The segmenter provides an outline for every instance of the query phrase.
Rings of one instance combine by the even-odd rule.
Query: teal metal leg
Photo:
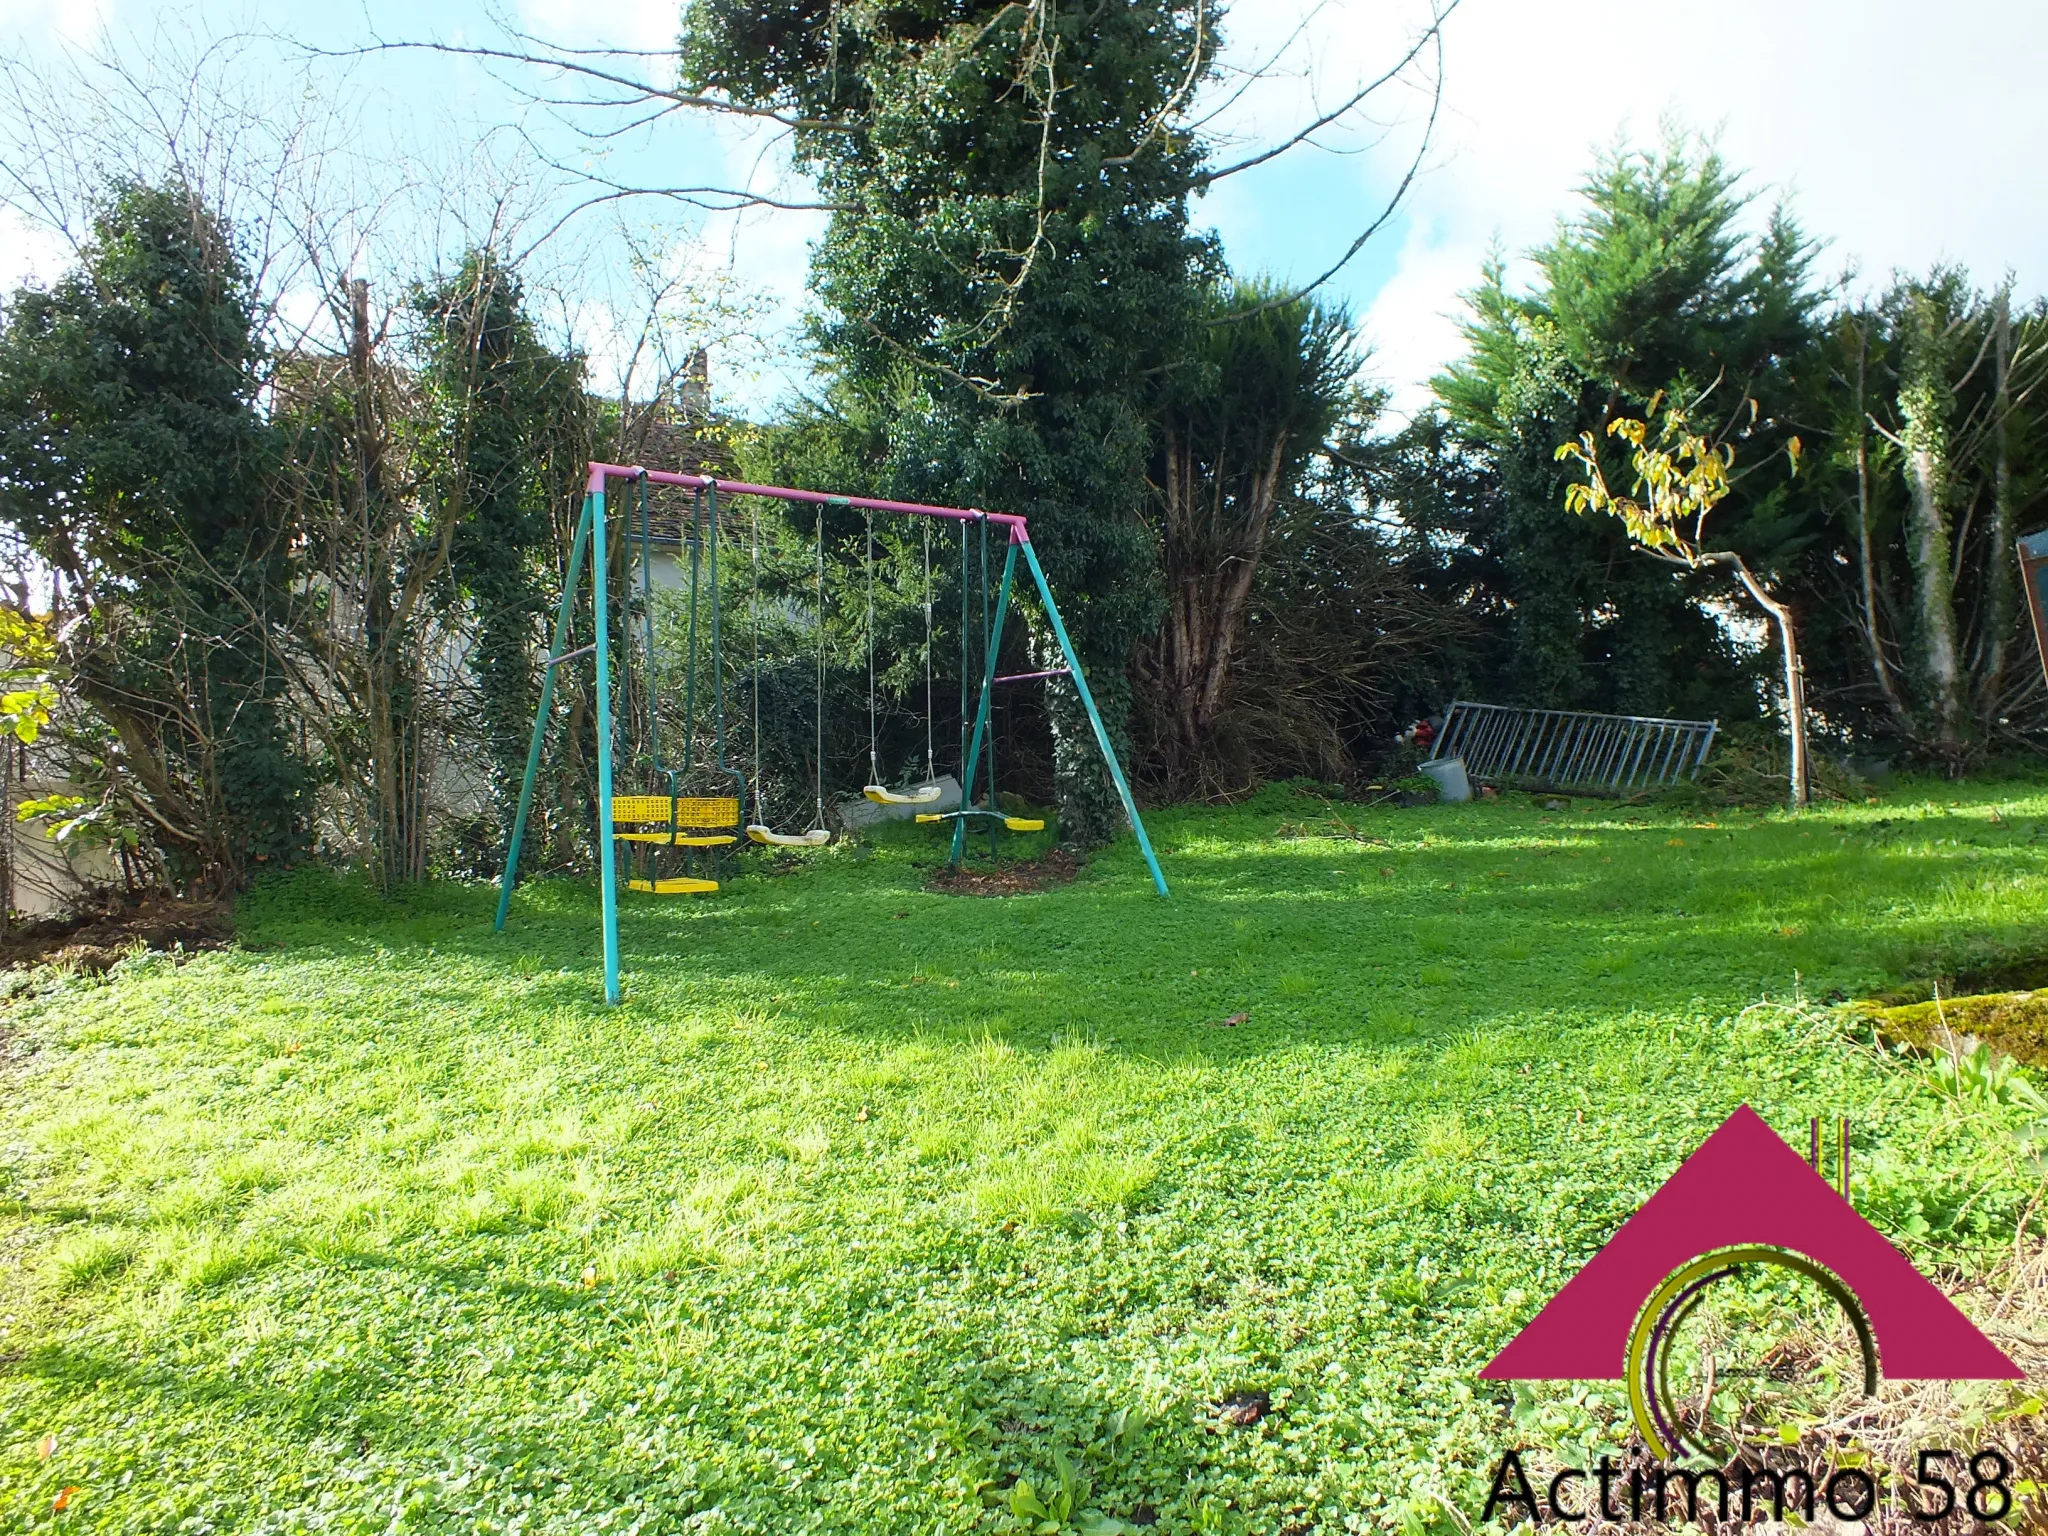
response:
[[[610,649],[608,603],[608,545],[604,494],[593,493],[592,561],[594,594],[598,772],[598,851],[601,893],[605,997],[607,1005],[620,1002],[616,850],[612,835],[613,764]]]
[[[997,602],[992,619],[984,676],[969,748],[963,770],[961,811],[967,810],[971,804],[974,782],[989,720],[994,677],[997,671],[1002,633],[1013,586],[1018,546],[1012,542],[1006,557]],[[963,816],[955,820],[949,863],[957,867],[964,855],[967,819]],[[997,809],[991,785],[989,810]]]
[[[590,500],[587,496],[572,542],[562,599],[556,619],[517,810],[509,844],[494,928],[504,930],[517,877],[518,863],[536,786],[546,730],[551,712],[557,667],[565,647],[578,583],[593,520]]]
[[[1079,696],[1093,728],[1106,765],[1123,804],[1158,893],[1167,896],[1169,889],[1144,827],[1124,773],[1118,761],[1083,672],[1081,662],[1072,645],[1033,547],[1027,539],[1021,546],[1054,633]],[[1010,565],[1006,565],[1004,591],[1007,598],[1010,567],[1014,565],[1017,543],[1011,546]]]

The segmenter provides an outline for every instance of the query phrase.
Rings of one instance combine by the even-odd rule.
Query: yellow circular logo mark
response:
[[[1840,1308],[1855,1332],[1861,1356],[1864,1396],[1875,1394],[1879,1372],[1874,1333],[1858,1298],[1831,1271],[1795,1252],[1763,1245],[1741,1245],[1714,1250],[1691,1261],[1665,1279],[1650,1296],[1637,1316],[1629,1338],[1626,1365],[1632,1416],[1653,1457],[1666,1462],[1687,1455],[1711,1455],[1704,1442],[1688,1436],[1673,1405],[1669,1382],[1671,1350],[1681,1328],[1710,1286],[1749,1265],[1776,1266],[1815,1282]]]

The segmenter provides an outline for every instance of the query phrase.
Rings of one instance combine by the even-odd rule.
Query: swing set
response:
[[[626,889],[659,895],[715,893],[717,858],[741,840],[774,847],[818,847],[831,841],[824,800],[825,560],[824,508],[857,509],[865,514],[866,631],[870,729],[867,799],[884,806],[934,806],[942,795],[935,768],[932,527],[947,522],[958,525],[961,567],[961,802],[956,809],[915,812],[919,824],[951,824],[950,865],[964,858],[970,825],[987,827],[992,853],[1002,832],[1041,831],[1043,822],[1003,811],[997,794],[991,707],[996,686],[1068,678],[1075,687],[1158,894],[1168,887],[1021,516],[816,492],[592,462],[557,614],[501,885],[495,927],[506,925],[553,706],[557,672],[585,655],[593,659],[601,839],[599,858],[606,1001],[620,999],[618,922],[620,846],[626,850]],[[819,506],[815,568],[818,637],[812,821],[802,832],[774,830],[761,774],[760,535],[758,509],[750,523],[753,585],[752,775],[728,757],[719,561],[721,493]],[[877,692],[874,553],[876,513],[924,518],[926,783],[899,789],[888,788],[880,761]],[[692,492],[686,533],[689,573],[683,759],[671,764],[662,755],[656,698],[650,485]],[[608,481],[629,482],[625,540],[638,542],[641,589],[645,739],[636,769],[649,786],[635,793],[615,794]],[[1020,556],[1031,577],[1065,666],[1002,676],[996,671]],[[710,686],[711,749],[707,760],[693,766],[701,609],[706,609]],[[571,622],[587,563],[590,576],[594,640],[571,648]],[[996,595],[991,603],[991,527],[1006,543]],[[684,873],[661,874],[662,850],[682,856]],[[697,793],[707,783],[732,793]]]

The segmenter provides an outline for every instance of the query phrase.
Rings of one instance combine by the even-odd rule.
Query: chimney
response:
[[[699,348],[690,355],[679,384],[679,406],[684,417],[709,415],[711,407],[708,378],[708,349]]]

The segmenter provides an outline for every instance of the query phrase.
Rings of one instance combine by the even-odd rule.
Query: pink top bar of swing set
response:
[[[587,490],[594,495],[602,495],[608,478],[645,479],[649,482],[697,490],[713,486],[729,494],[762,496],[796,502],[842,505],[865,510],[932,517],[966,522],[985,521],[1007,526],[1013,543],[1029,543],[1026,519],[1020,515],[912,503],[753,484],[705,476],[659,471],[592,461]]]

